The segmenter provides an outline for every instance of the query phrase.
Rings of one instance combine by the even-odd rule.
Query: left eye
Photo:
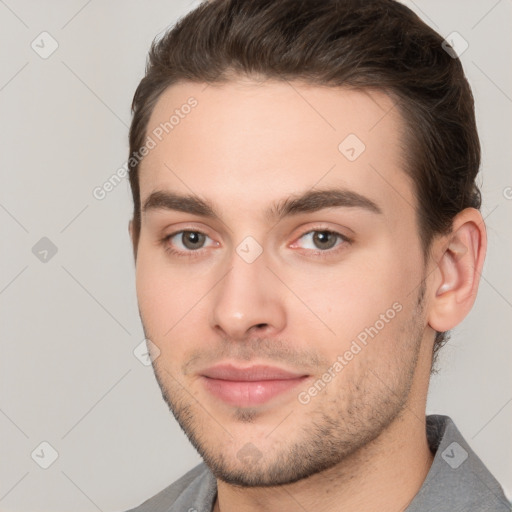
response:
[[[303,248],[317,250],[328,250],[333,248],[343,242],[348,241],[348,239],[339,233],[327,230],[313,230],[301,236],[299,240],[303,239],[306,240],[306,244],[301,246]]]

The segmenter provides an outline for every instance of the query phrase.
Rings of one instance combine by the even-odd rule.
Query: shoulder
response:
[[[186,510],[211,510],[211,506],[216,494],[216,481],[211,472],[205,464],[201,463],[189,471],[173,483],[135,508],[131,509],[126,512],[170,512],[175,510]]]
[[[418,493],[407,509],[407,512],[450,512],[456,510],[476,510],[484,512],[508,512],[512,510],[501,486],[472,449],[457,428],[450,417],[439,415],[432,415],[427,417],[427,436],[431,450],[434,454],[434,461],[425,481]]]

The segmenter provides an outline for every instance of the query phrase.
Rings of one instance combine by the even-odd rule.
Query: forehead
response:
[[[182,82],[171,86],[162,94],[153,111],[146,132],[155,145],[144,158],[139,171],[141,201],[155,190],[167,189],[183,193],[200,195],[213,200],[250,208],[265,208],[265,203],[316,186],[340,186],[396,207],[397,199],[413,213],[414,196],[412,184],[404,172],[403,121],[392,99],[383,92],[314,86],[298,82],[240,80],[219,85]]]

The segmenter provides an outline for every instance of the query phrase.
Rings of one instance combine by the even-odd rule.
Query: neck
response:
[[[409,407],[376,439],[334,467],[292,484],[273,487],[243,488],[233,486],[217,480],[218,492],[213,512],[294,512],[298,510],[311,510],[355,512],[362,510],[369,512],[401,511],[406,509],[423,484],[433,460],[427,441],[424,409],[424,404],[417,404],[417,407]]]

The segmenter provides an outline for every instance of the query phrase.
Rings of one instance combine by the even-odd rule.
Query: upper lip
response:
[[[204,370],[201,374],[206,377],[215,379],[235,381],[253,381],[276,380],[286,380],[299,378],[305,376],[305,374],[299,373],[295,373],[276,367],[264,365],[254,365],[246,367],[238,367],[231,364],[219,364]]]

